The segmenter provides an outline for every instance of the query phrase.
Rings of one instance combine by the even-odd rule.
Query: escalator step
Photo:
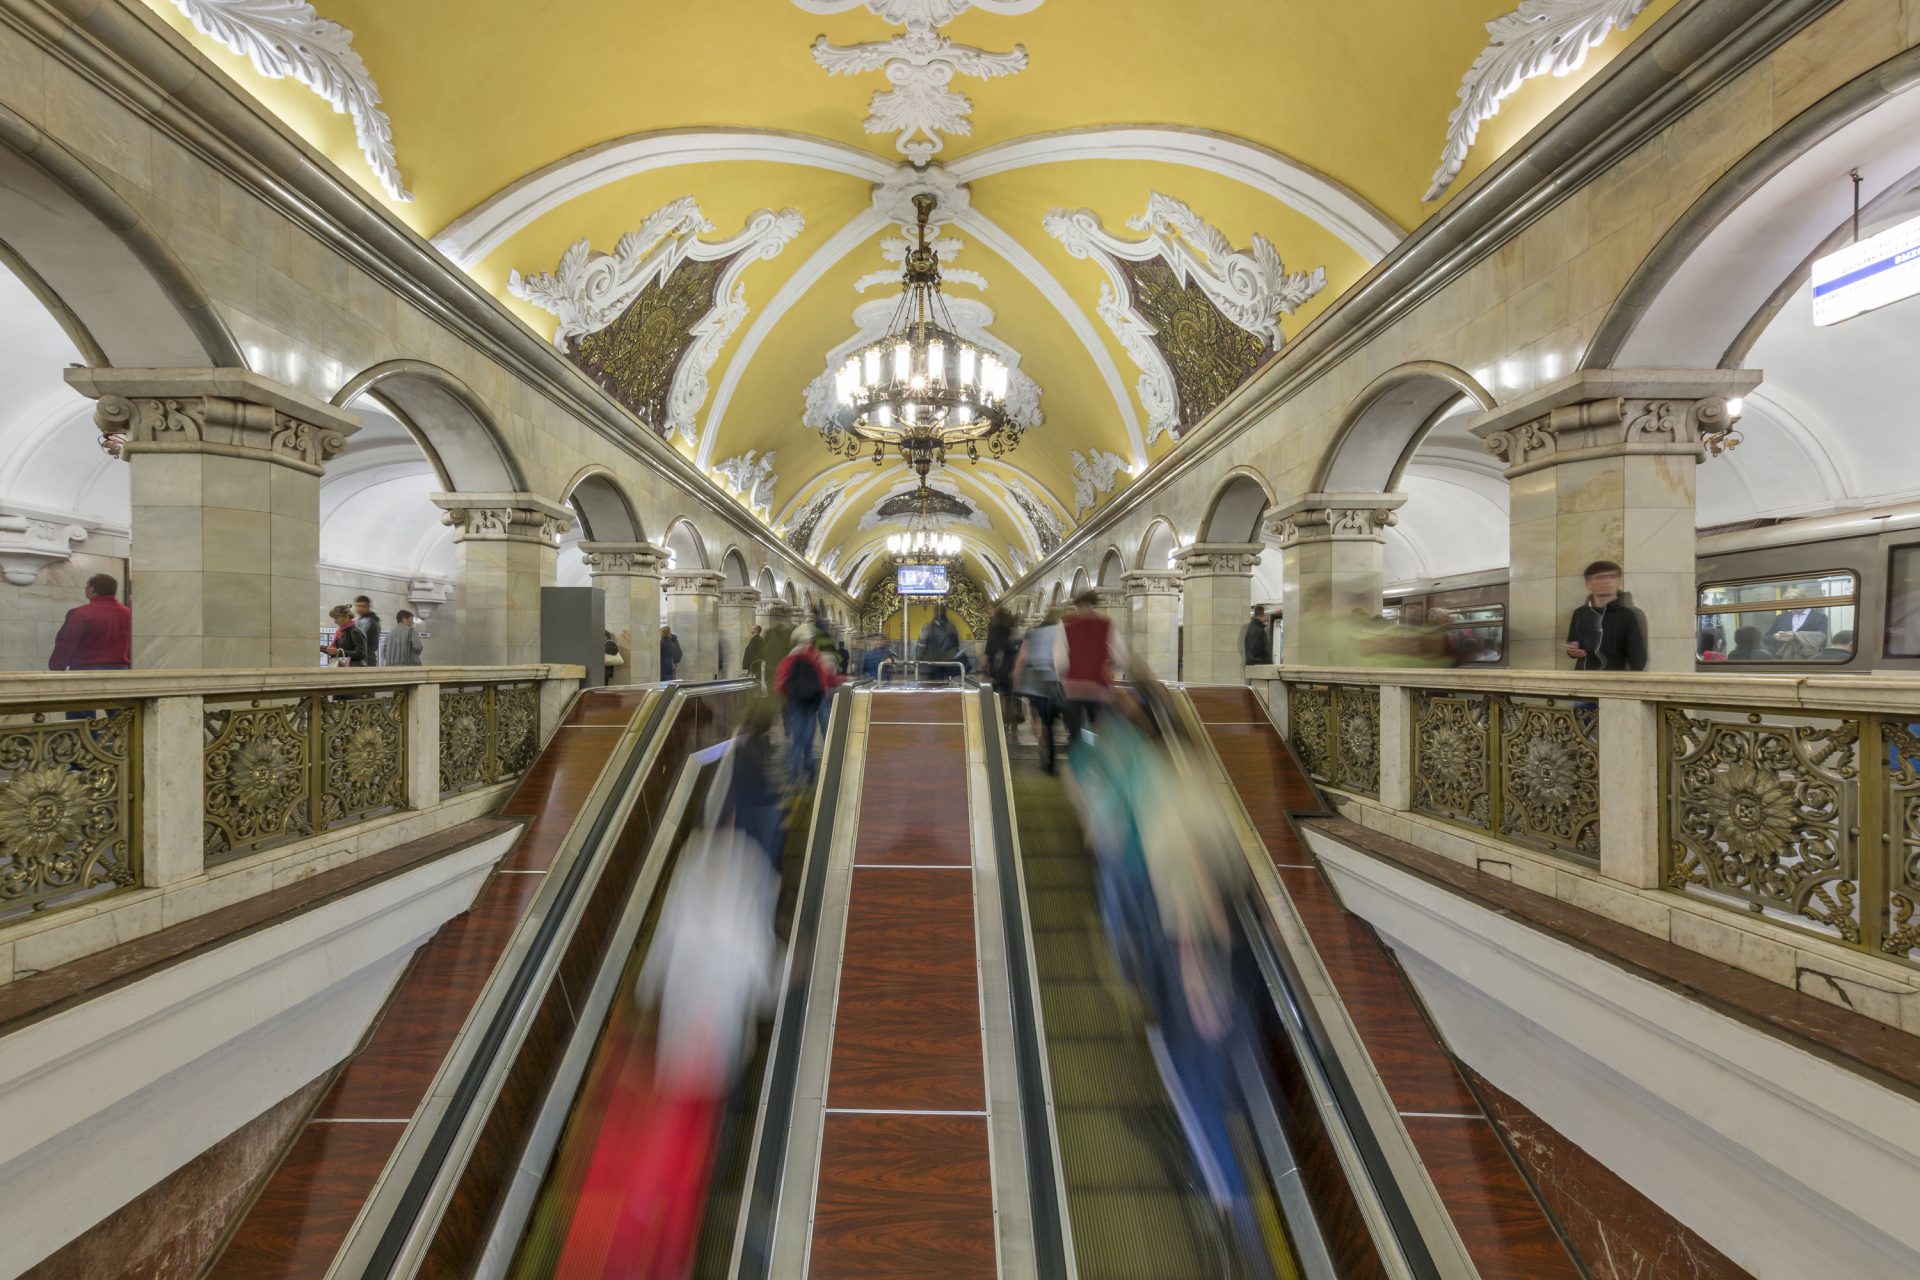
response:
[[[1105,945],[1082,928],[1050,930],[1034,930],[1032,936],[1036,962],[1041,980],[1046,983],[1095,979],[1103,976],[1107,962],[1098,952]]]
[[[1102,980],[1095,979],[1072,982],[1061,980],[1049,983],[1043,998],[1043,1014],[1049,1038],[1065,1040],[1108,1039],[1116,1042],[1113,1048],[1116,1056],[1126,1052],[1140,1040],[1144,1028],[1136,1007],[1119,999]]]
[[[1051,1049],[1053,1090],[1057,1105],[1065,1107],[1164,1105],[1164,1091],[1149,1056],[1135,1053],[1120,1055],[1111,1040],[1074,1040],[1055,1038]]]
[[[1064,1174],[1077,1195],[1082,1190],[1111,1191],[1129,1189],[1164,1193],[1182,1191],[1185,1180],[1169,1166],[1163,1121],[1153,1109],[1100,1108],[1059,1108],[1056,1117]]]
[[[1086,929],[1093,917],[1094,903],[1091,888],[1036,888],[1030,884],[1027,895],[1030,916],[1033,929],[1077,928]]]
[[[1195,1230],[1194,1212],[1206,1212],[1183,1196],[1090,1192],[1074,1196],[1072,1212],[1078,1272],[1086,1280],[1169,1280],[1174,1277],[1209,1277],[1223,1274],[1209,1242]]]
[[[1024,877],[1029,891],[1069,888],[1084,891],[1092,890],[1096,872],[1090,858],[1077,851],[1070,854],[1028,857],[1024,863]]]

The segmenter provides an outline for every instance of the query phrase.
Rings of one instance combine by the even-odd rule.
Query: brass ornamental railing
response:
[[[1380,696],[1378,688],[1362,685],[1296,684],[1289,686],[1289,723],[1292,746],[1311,777],[1321,784],[1378,798],[1380,773]]]
[[[98,703],[76,711],[64,706],[0,710],[0,920],[83,902],[139,883],[140,720],[134,705]]]
[[[440,794],[445,797],[520,775],[532,761],[539,748],[539,687],[529,682],[443,686],[440,697]]]
[[[206,703],[203,714],[204,797],[203,842],[207,865],[307,837],[405,806],[407,791],[405,735],[407,696],[406,689],[356,689],[351,692],[316,692]]]
[[[1515,843],[1596,865],[1599,857],[1599,755],[1597,706],[1593,702],[1503,694],[1417,689],[1412,691],[1411,773],[1413,809],[1486,831]]]
[[[1662,811],[1666,885],[1674,890],[1817,933],[1843,945],[1912,963],[1920,959],[1920,724],[1882,715],[1820,715],[1669,704],[1661,712]]]

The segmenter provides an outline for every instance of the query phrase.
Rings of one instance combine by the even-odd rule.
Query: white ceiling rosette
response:
[[[1154,190],[1143,213],[1127,221],[1128,228],[1145,234],[1139,240],[1114,236],[1091,209],[1054,209],[1042,224],[1073,256],[1097,261],[1107,272],[1097,309],[1142,373],[1136,387],[1148,415],[1148,444],[1179,425],[1179,399],[1174,374],[1156,342],[1154,325],[1131,306],[1132,284],[1120,263],[1163,260],[1181,285],[1194,284],[1227,320],[1278,350],[1285,342],[1280,321],[1326,287],[1324,266],[1305,272],[1288,272],[1277,249],[1261,235],[1253,235],[1248,250],[1235,250],[1226,236],[1177,199]]]
[[[523,277],[517,269],[509,273],[508,292],[550,312],[558,318],[553,343],[565,351],[569,341],[598,331],[614,321],[648,286],[663,280],[685,261],[731,260],[717,283],[714,306],[692,327],[694,342],[676,366],[663,431],[691,442],[695,433],[695,416],[708,395],[708,374],[724,346],[749,312],[742,275],[750,264],[777,256],[800,232],[805,222],[798,209],[755,210],[739,233],[716,242],[699,238],[715,230],[692,196],[682,196],[650,214],[637,229],[622,236],[611,254],[595,251],[585,238],[570,246],[554,271]]]

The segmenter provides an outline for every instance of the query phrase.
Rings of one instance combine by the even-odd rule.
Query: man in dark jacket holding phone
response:
[[[1587,601],[1572,612],[1564,648],[1580,670],[1643,671],[1647,666],[1648,650],[1644,619],[1621,592],[1623,572],[1619,563],[1602,560],[1588,564],[1583,575],[1588,593]]]

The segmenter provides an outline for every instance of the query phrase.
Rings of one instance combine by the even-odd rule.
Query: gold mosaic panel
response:
[[[695,340],[694,327],[713,307],[720,278],[732,258],[709,261],[684,260],[665,277],[646,286],[635,300],[605,328],[569,341],[569,355],[597,382],[656,431],[667,433],[668,400],[676,369]]]
[[[1272,353],[1265,340],[1239,327],[1220,312],[1196,283],[1181,283],[1167,263],[1157,258],[1141,263],[1120,263],[1130,280],[1136,310],[1154,327],[1153,341],[1166,359],[1174,380],[1178,399],[1178,421],[1173,430],[1176,437],[1184,435],[1251,376]]]

